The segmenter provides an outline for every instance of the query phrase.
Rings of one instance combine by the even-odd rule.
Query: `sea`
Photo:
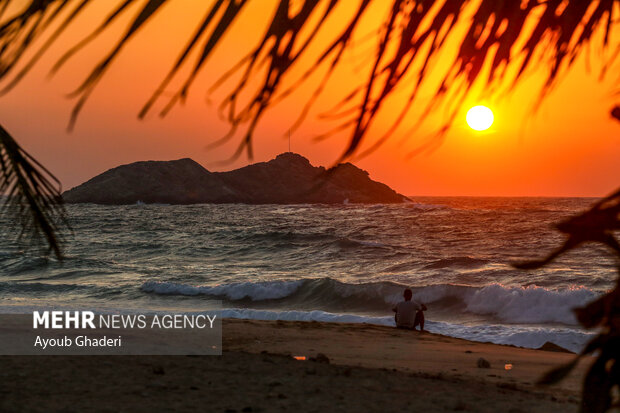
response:
[[[590,198],[525,198],[413,197],[411,203],[395,205],[143,205],[107,206],[88,204],[66,206],[72,232],[65,234],[65,258],[62,262],[47,256],[8,233],[0,241],[0,313],[23,313],[38,309],[82,309],[113,312],[156,311],[201,312],[215,300],[221,301],[223,317],[247,319],[363,323],[394,326],[393,308],[407,287],[412,288],[414,299],[427,305],[425,328],[430,332],[477,341],[536,348],[549,341],[576,352],[597,332],[581,329],[572,311],[611,289],[617,276],[616,262],[603,248],[590,244],[566,254],[543,269],[528,271],[515,269],[511,263],[545,256],[565,240],[552,225],[585,209],[597,200]]]

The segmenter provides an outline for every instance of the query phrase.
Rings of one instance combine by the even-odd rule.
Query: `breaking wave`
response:
[[[542,327],[511,327],[494,324],[487,324],[471,326],[441,322],[427,321],[425,329],[433,333],[474,341],[508,345],[529,348],[539,348],[547,342],[551,342],[573,352],[579,352],[594,335],[577,329],[560,327],[556,328]],[[347,314],[336,314],[323,311],[275,311],[235,308],[222,310],[222,317],[227,318],[265,320],[306,321],[371,324],[375,325],[394,326],[394,321],[392,316],[377,317]]]
[[[253,305],[260,304],[305,309],[313,308],[331,311],[353,311],[371,313],[389,313],[392,306],[401,300],[402,292],[406,285],[390,282],[377,282],[356,284],[340,282],[329,278],[319,279],[285,280],[223,284],[211,286],[197,286],[167,282],[147,281],[140,287],[143,292],[165,295],[203,296],[233,303],[239,301],[251,301]],[[472,314],[514,324],[554,324],[577,325],[572,309],[584,305],[601,294],[585,287],[554,290],[536,286],[522,287],[507,287],[499,284],[495,284],[479,287],[449,284],[439,284],[427,286],[413,287],[414,299],[426,303],[431,311],[448,311]]]
[[[150,281],[143,284],[141,288],[143,292],[151,292],[166,295],[185,295],[189,296],[206,295],[216,297],[221,297],[231,300],[240,300],[245,298],[249,298],[254,301],[279,299],[286,297],[296,291],[303,282],[303,280],[289,281],[257,282],[256,283],[248,282],[210,286],[193,286],[185,284],[180,284],[168,282],[160,282]]]

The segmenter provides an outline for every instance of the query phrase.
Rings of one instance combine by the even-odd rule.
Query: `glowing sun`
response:
[[[473,107],[467,112],[466,119],[467,124],[473,129],[477,131],[482,131],[487,129],[493,124],[494,120],[494,116],[492,111],[488,107],[479,105]]]

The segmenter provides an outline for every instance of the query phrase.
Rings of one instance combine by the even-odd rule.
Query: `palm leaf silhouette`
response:
[[[402,80],[411,74],[416,79],[394,125],[376,145],[385,141],[413,108],[417,93],[435,62],[435,58],[457,25],[469,27],[458,41],[461,47],[427,107],[417,111],[423,116],[449,95],[452,105],[446,123],[440,126],[434,144],[422,144],[420,150],[434,147],[447,131],[475,81],[481,77],[485,63],[490,63],[489,75],[483,80],[490,91],[504,78],[509,67],[516,66],[515,85],[530,66],[546,67],[547,79],[540,91],[541,100],[551,90],[559,76],[569,67],[598,29],[604,30],[603,46],[608,46],[610,32],[618,21],[616,16],[620,0],[585,1],[581,0],[533,0],[513,1],[483,0],[477,5],[465,0],[391,0],[388,16],[376,35],[378,43],[365,82],[352,86],[352,93],[335,110],[346,114],[334,131],[349,131],[349,143],[340,160],[355,154],[386,100],[393,93],[410,85]],[[220,109],[230,125],[230,131],[219,143],[232,138],[240,127],[245,127],[235,157],[245,152],[252,158],[252,136],[257,125],[266,111],[309,79],[323,67],[327,69],[294,126],[298,126],[323,90],[365,16],[370,12],[371,0],[360,0],[343,22],[341,32],[330,33],[332,41],[323,46],[313,65],[298,79],[290,79],[292,70],[309,51],[335,10],[345,0],[300,0],[293,12],[289,0],[275,2],[272,17],[250,54],[242,57],[214,86],[220,86],[225,78],[240,72],[241,78],[221,103]],[[0,20],[0,80],[7,79],[4,94],[20,81],[66,28],[79,19],[92,0],[31,0],[28,6],[14,16]],[[208,67],[208,59],[251,0],[216,0],[205,3],[205,16],[189,39],[167,75],[138,114],[143,118],[162,98],[162,93],[184,65],[190,65],[189,73],[178,89],[159,112],[163,117],[177,103],[185,100],[197,75]],[[64,54],[52,69],[53,74],[72,56],[108,29],[115,20],[128,13],[135,13],[126,30],[71,95],[76,99],[68,127],[73,127],[82,108],[108,68],[129,41],[163,9],[170,0],[110,0],[110,11],[93,31]],[[249,89],[249,79],[259,78],[261,86],[243,103],[239,97]],[[46,39],[26,64],[20,64],[25,54],[41,36]],[[0,10],[6,10],[13,0],[0,0]],[[467,8],[473,9],[473,17],[467,22],[463,17]],[[545,59],[542,65],[533,61],[538,51]],[[62,23],[51,33],[51,23],[62,18]],[[194,50],[200,52],[192,64],[188,58]],[[528,21],[534,21],[533,31],[525,28]],[[292,82],[293,86],[285,87],[285,80]],[[19,67],[18,74],[10,74]]]
[[[547,71],[546,80],[539,93],[539,101],[545,98],[562,74],[568,70],[597,31],[603,30],[602,47],[609,47],[611,30],[618,24],[619,0],[481,0],[477,3],[466,0],[388,0],[389,14],[376,33],[377,45],[368,67],[368,74],[360,84],[353,85],[345,98],[323,116],[339,120],[339,124],[320,139],[346,130],[349,143],[338,161],[356,154],[387,99],[397,91],[408,87],[407,98],[392,127],[360,155],[364,155],[378,147],[389,138],[414,109],[421,120],[447,98],[452,104],[445,123],[439,126],[433,139],[420,144],[413,154],[434,149],[439,145],[476,81],[481,80],[486,90],[493,91],[506,78],[510,68],[517,70],[511,85],[517,85],[531,67]],[[245,128],[233,158],[245,153],[252,158],[252,135],[266,111],[307,82],[322,68],[326,68],[292,127],[299,126],[324,90],[366,15],[371,14],[371,0],[360,0],[343,21],[340,30],[329,33],[330,39],[299,78],[291,79],[293,71],[314,46],[327,21],[346,0],[299,0],[293,12],[289,0],[275,1],[271,19],[249,54],[244,56],[215,82],[210,91],[215,90],[235,74],[242,75],[218,107],[230,125],[230,131],[215,144],[232,139],[241,128]],[[82,17],[84,10],[95,0],[0,0],[0,82],[6,82],[0,93],[7,93],[28,74],[31,69],[69,26]],[[60,187],[51,174],[21,148],[7,132],[0,127],[0,195],[5,194],[3,210],[12,212],[24,233],[28,231],[38,240],[43,239],[59,258],[61,253],[58,231],[64,217],[60,196]],[[163,99],[163,91],[185,66],[189,65],[189,74],[159,112],[163,117],[178,103],[185,100],[198,74],[208,68],[208,60],[251,0],[213,0],[205,3],[205,16],[186,43],[166,76],[138,114],[141,119]],[[585,380],[582,412],[604,412],[611,402],[609,389],[618,384],[620,365],[618,320],[620,316],[620,278],[619,285],[609,294],[577,311],[578,319],[585,327],[604,326],[605,331],[589,344],[584,353],[601,352]],[[172,0],[110,0],[110,10],[92,32],[66,51],[52,68],[50,74],[54,74],[73,56],[106,31],[123,15],[134,13],[127,28],[71,95],[76,101],[69,123],[71,129],[92,92],[125,47]],[[595,205],[591,210],[559,224],[558,229],[568,235],[566,243],[543,260],[517,264],[520,268],[531,269],[546,265],[566,251],[588,242],[603,243],[620,256],[620,247],[614,235],[618,230],[620,195],[618,191]],[[455,35],[457,24],[466,27],[465,34],[458,38],[459,50],[429,103],[421,107],[415,105],[418,92],[426,81],[449,37]],[[550,372],[542,381],[553,382],[565,376],[576,363],[571,363]],[[602,70],[603,76],[620,53],[618,44]],[[620,105],[610,109],[611,117],[620,120]],[[260,86],[254,91],[249,88],[249,79],[258,79]],[[609,373],[604,367],[609,360],[616,361]],[[471,20],[463,20],[469,7],[473,11]],[[251,96],[245,102],[239,98],[245,91]],[[188,59],[195,50],[198,56],[192,64]],[[488,76],[481,78],[486,64],[490,67]],[[527,22],[533,22],[532,30],[527,29]],[[40,38],[43,44],[34,48]]]
[[[584,380],[581,412],[603,413],[612,407],[613,388],[620,385],[619,365],[620,359],[620,275],[614,289],[581,308],[574,309],[578,321],[585,328],[599,328],[600,332],[572,362],[549,371],[540,381],[541,384],[552,384],[564,378],[576,365],[579,359],[584,355],[598,352],[598,356],[590,368]],[[535,269],[547,265],[564,253],[587,243],[597,243],[606,246],[616,257],[620,269],[620,244],[614,235],[620,231],[620,189],[597,202],[588,210],[557,224],[557,229],[568,236],[563,245],[543,259],[515,264],[516,267],[524,269]],[[616,366],[610,369],[605,367],[609,365]]]
[[[60,184],[52,174],[20,147],[7,131],[0,126],[0,194],[6,194],[0,203],[0,210],[2,214],[8,213],[15,217],[14,224],[20,228],[20,238],[29,233],[34,241],[44,239],[57,258],[62,258],[61,240],[58,234],[60,225],[67,225],[62,205]]]

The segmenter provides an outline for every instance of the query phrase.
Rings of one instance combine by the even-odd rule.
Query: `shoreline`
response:
[[[330,323],[324,322],[240,320],[223,319],[223,351],[243,351],[253,353],[265,352],[293,356],[313,357],[320,353],[325,354],[333,364],[371,368],[386,368],[409,372],[415,371],[464,377],[479,378],[496,382],[507,380],[524,386],[529,389],[534,387],[553,392],[557,389],[570,392],[574,397],[580,394],[582,378],[591,358],[586,356],[568,377],[557,385],[539,388],[535,383],[549,369],[569,361],[575,357],[575,353],[524,348],[511,345],[478,342],[431,333],[397,329],[393,327],[365,324]],[[492,366],[487,369],[477,367],[478,358],[485,358]],[[506,364],[512,364],[512,369],[506,370]]]
[[[577,412],[582,376],[591,359],[587,356],[567,379],[554,386],[540,387],[534,384],[536,379],[549,368],[572,359],[574,354],[525,349],[511,346],[475,342],[443,336],[372,325],[331,323],[270,321],[224,319],[223,324],[223,356],[0,356],[3,369],[0,373],[1,411],[168,411],[197,409],[222,412],[291,411],[377,411],[415,409],[436,412],[462,411],[483,412],[507,411],[514,412]],[[490,363],[490,368],[479,368],[476,361],[482,357]],[[505,370],[505,363],[512,364],[512,370]],[[293,356],[303,356],[306,360],[295,360]]]

